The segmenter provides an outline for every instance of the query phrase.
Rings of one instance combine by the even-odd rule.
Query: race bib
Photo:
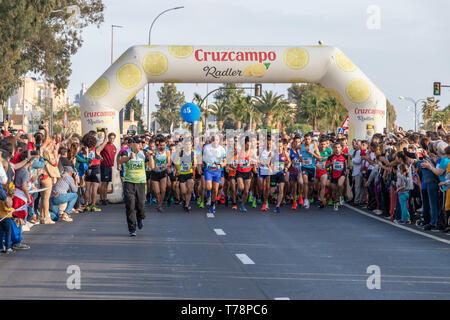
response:
[[[301,168],[301,164],[299,160],[297,159],[295,159],[292,165],[292,167],[297,169]]]
[[[338,171],[343,171],[344,167],[344,163],[342,162],[334,162],[333,166],[333,170]]]
[[[181,165],[181,170],[185,172],[190,171],[190,164],[188,163],[184,163],[184,161]]]
[[[207,169],[213,170],[217,169],[217,165],[214,163],[207,163]]]
[[[312,158],[307,158],[303,159],[303,164],[306,165],[312,165]]]

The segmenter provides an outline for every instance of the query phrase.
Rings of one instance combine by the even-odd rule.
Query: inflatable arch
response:
[[[139,45],[129,48],[103,73],[82,97],[81,106],[82,129],[84,133],[99,127],[107,127],[110,132],[119,132],[119,111],[148,83],[313,83],[318,83],[329,90],[330,94],[343,104],[349,112],[350,131],[348,136],[364,139],[382,131],[386,125],[386,98],[376,85],[340,50],[331,46],[243,47]],[[121,184],[113,184],[119,189]]]

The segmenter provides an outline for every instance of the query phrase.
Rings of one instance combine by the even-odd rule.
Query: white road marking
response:
[[[362,210],[346,204],[343,205],[359,213],[369,217],[385,223],[398,228],[417,234],[436,240],[450,245],[450,241],[448,240],[443,239],[439,237],[434,236],[430,234],[416,230],[413,229],[402,225],[392,223],[390,220],[387,220],[373,215],[366,212]]]
[[[244,264],[256,264],[245,254],[236,254],[237,258]]]
[[[214,218],[215,217],[214,214],[210,213],[207,213],[207,218]]]
[[[215,233],[218,235],[226,235],[226,233],[222,230],[224,229],[214,229]]]
[[[290,300],[290,298],[288,297],[278,297],[274,298],[274,300]]]

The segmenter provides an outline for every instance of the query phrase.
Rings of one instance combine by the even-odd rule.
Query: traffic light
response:
[[[262,84],[255,84],[255,94],[253,94],[257,97],[261,97],[262,95]]]
[[[430,117],[431,119],[432,115],[432,111],[430,108],[428,111],[428,117]]]
[[[440,95],[441,83],[439,82],[434,82],[434,95]]]

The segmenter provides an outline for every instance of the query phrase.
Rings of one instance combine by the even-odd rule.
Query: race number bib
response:
[[[334,162],[333,166],[333,170],[338,171],[343,171],[344,169],[344,163],[342,162]]]
[[[303,160],[303,165],[307,166],[308,165],[312,165],[312,158],[306,158],[304,159]]]
[[[301,164],[299,160],[297,159],[295,159],[292,165],[293,168],[297,169],[301,168]]]

